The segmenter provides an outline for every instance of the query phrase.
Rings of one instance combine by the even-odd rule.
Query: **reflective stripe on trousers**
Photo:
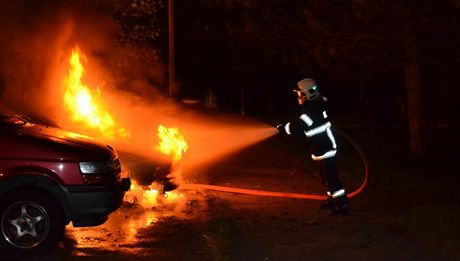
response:
[[[311,154],[312,159],[316,161],[322,160],[328,158],[332,157],[336,155],[337,150],[333,149],[335,150],[331,150],[327,152],[322,155],[318,156],[316,156],[313,154]]]

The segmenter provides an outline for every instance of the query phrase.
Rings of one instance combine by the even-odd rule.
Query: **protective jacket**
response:
[[[309,140],[312,159],[317,161],[336,156],[337,147],[335,139],[331,129],[331,123],[329,122],[326,110],[326,104],[327,98],[321,96],[313,100],[305,103],[301,106],[301,113],[300,117],[293,121],[285,124],[284,127],[279,129],[289,135],[305,135]]]

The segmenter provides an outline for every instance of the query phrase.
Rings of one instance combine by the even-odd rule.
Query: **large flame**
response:
[[[116,123],[111,114],[104,110],[102,101],[99,99],[101,95],[101,90],[97,87],[94,91],[84,84],[82,80],[85,74],[85,69],[81,61],[86,62],[86,58],[77,46],[76,47],[72,50],[69,62],[69,70],[64,82],[66,88],[64,96],[64,102],[65,110],[71,113],[71,120],[79,123],[83,123],[86,127],[99,130],[106,138],[125,137],[129,137],[129,133],[123,128],[118,128]],[[154,184],[142,187],[137,185],[134,180],[129,193],[126,193],[125,200],[130,203],[137,203],[144,207],[151,207],[156,206],[159,202],[168,203],[177,202],[184,195],[174,192],[170,192],[162,193],[162,188],[157,188]],[[158,131],[159,143],[155,149],[171,158],[173,166],[177,172],[177,164],[188,147],[187,143],[184,138],[180,133],[178,128],[168,128],[159,124]]]
[[[77,46],[72,51],[69,63],[69,68],[67,76],[64,81],[66,89],[64,96],[64,106],[65,110],[71,113],[72,120],[81,123],[83,123],[88,127],[99,130],[104,136],[109,138],[122,137],[129,137],[129,133],[123,128],[118,128],[113,118],[100,104],[103,104],[97,99],[101,94],[100,88],[96,88],[94,92],[87,86],[82,81],[85,71],[81,61],[86,61],[86,57],[81,52]]]

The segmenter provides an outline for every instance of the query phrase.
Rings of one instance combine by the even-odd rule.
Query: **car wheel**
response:
[[[13,192],[0,199],[0,216],[1,214],[0,226],[1,230],[0,243],[13,252],[20,255],[44,255],[54,250],[62,238],[65,228],[64,214],[60,205],[53,198],[42,192],[34,190],[28,190],[22,189]]]

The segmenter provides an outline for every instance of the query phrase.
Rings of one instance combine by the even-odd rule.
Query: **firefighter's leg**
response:
[[[333,198],[334,206],[330,211],[330,215],[336,216],[340,215],[344,215],[348,214],[348,209],[349,201],[344,189],[334,192],[339,195],[340,196],[335,196],[335,195],[333,192]]]
[[[334,208],[334,201],[332,197],[330,192],[328,190],[327,192],[328,198],[322,202],[321,202],[319,207],[321,208],[319,209],[330,209]]]
[[[323,170],[325,178],[327,182],[328,192],[328,200],[326,200],[325,205],[329,209],[331,210],[330,215],[342,215],[348,213],[348,205],[349,203],[348,198],[340,180],[338,168],[334,157],[323,160]]]
[[[333,208],[334,205],[331,193],[330,192],[328,187],[328,183],[326,178],[327,174],[326,168],[323,166],[321,166],[320,177],[321,175],[322,180],[322,184],[327,190],[327,194],[328,198],[324,201],[320,203],[319,207],[321,208],[319,209],[329,209]]]
[[[327,199],[320,203],[319,207],[321,208],[319,209],[331,209],[334,207],[334,203],[331,192],[330,192],[329,188],[329,184],[327,176],[328,176],[328,170],[324,162],[322,161],[317,161],[321,169],[320,172],[322,180],[322,183],[325,187],[327,191]]]

